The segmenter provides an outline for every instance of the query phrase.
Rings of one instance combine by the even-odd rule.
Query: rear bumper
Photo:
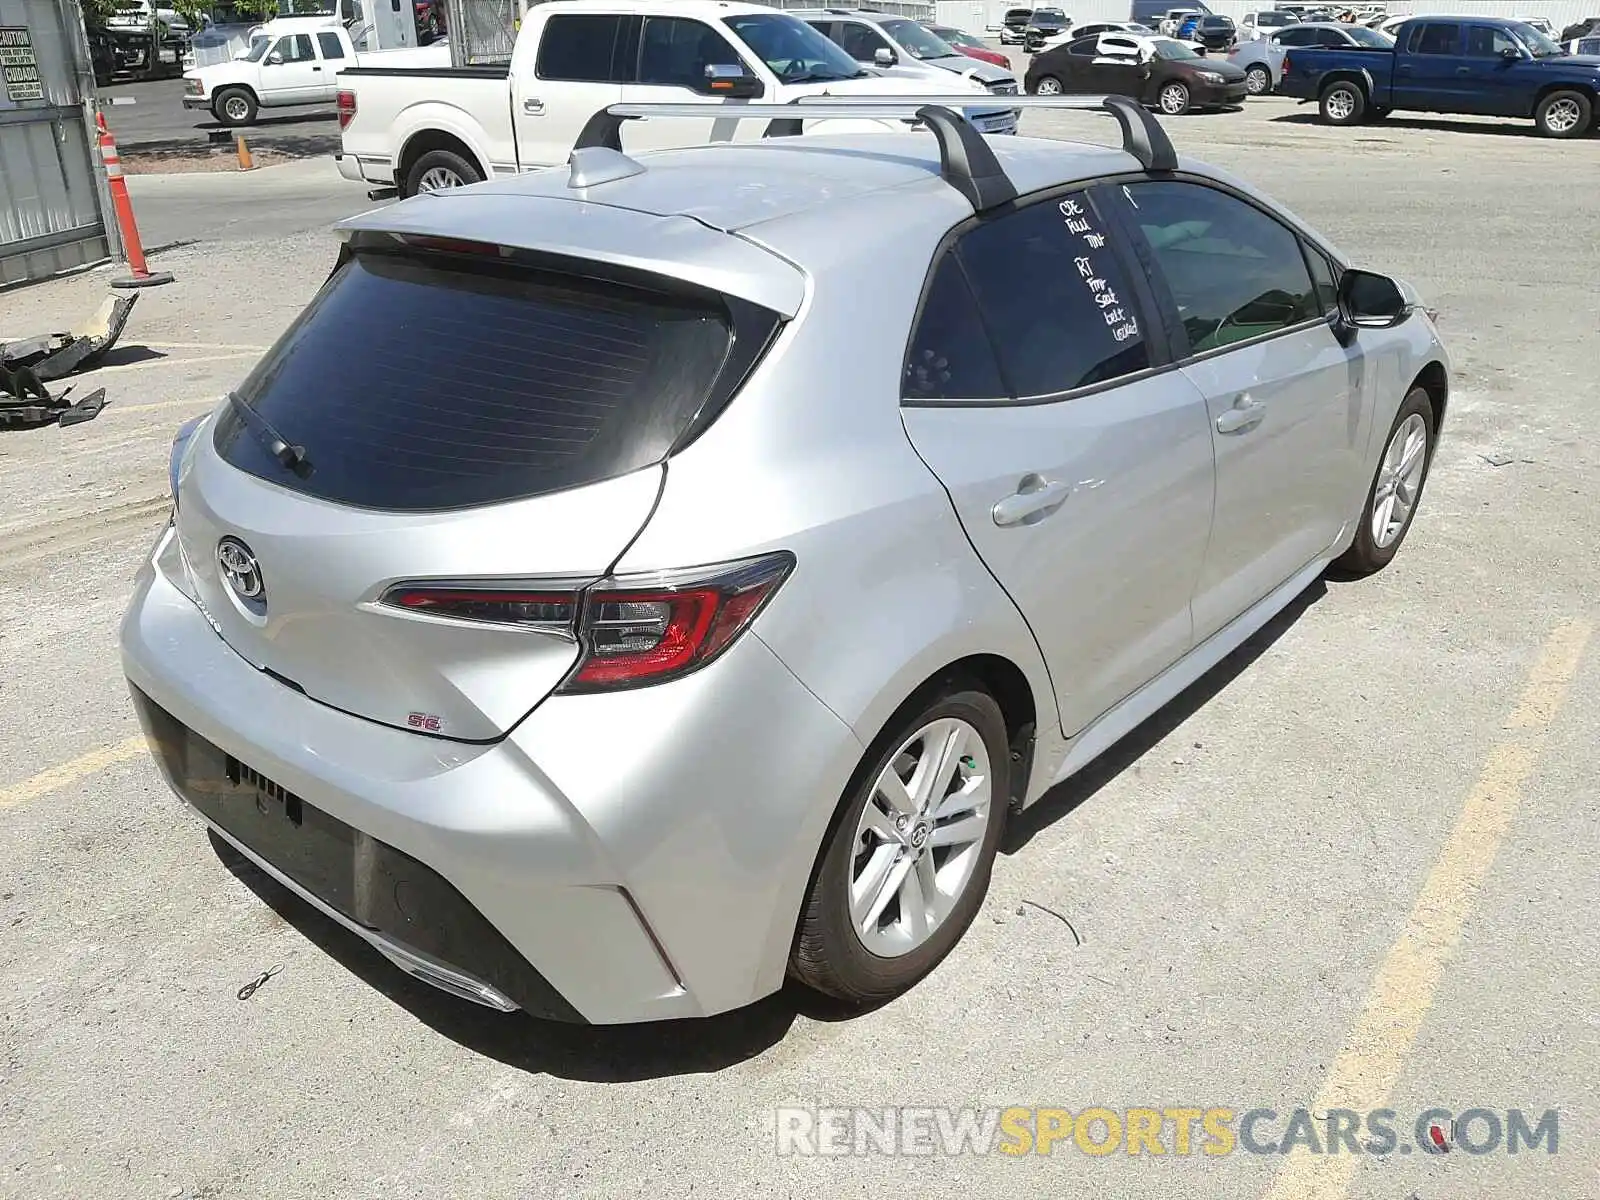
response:
[[[353,182],[392,185],[394,181],[392,161],[387,158],[369,158],[363,159],[353,155],[341,153],[334,156],[337,170],[342,177]]]
[[[329,709],[252,668],[221,641],[198,609],[153,562],[141,572],[121,634],[123,666],[171,787],[236,846],[412,973],[481,1002],[563,1019],[613,1023],[706,1015],[747,1004],[781,986],[799,905],[827,821],[863,749],[853,735],[750,633],[705,671],[653,689],[549,699],[498,744],[466,744],[393,729]]]

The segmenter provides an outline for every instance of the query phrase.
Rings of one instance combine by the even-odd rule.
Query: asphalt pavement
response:
[[[251,145],[296,157],[329,156],[339,149],[337,114],[332,105],[309,106],[267,111],[251,126],[227,130],[207,111],[183,108],[184,81],[177,79],[118,83],[96,89],[104,114],[121,151],[144,166],[157,166],[161,160],[204,154],[211,147],[210,132],[243,133]]]
[[[1600,175],[1594,144],[1542,141],[1519,125],[1406,118],[1342,131],[1307,122],[1307,109],[1272,99],[1166,123],[1179,149],[1223,166],[1287,202],[1363,265],[1408,277],[1439,310],[1456,369],[1448,421],[1416,523],[1396,563],[1371,580],[1323,583],[1135,735],[1016,823],[978,922],[936,974],[899,1001],[851,1020],[794,992],[712,1021],[663,1028],[579,1030],[490,1013],[428,990],[213,846],[167,792],[140,744],[116,660],[115,635],[132,576],[166,518],[166,447],[175,424],[214,405],[311,296],[333,262],[328,222],[367,203],[324,159],[238,175],[133,180],[140,221],[177,283],[142,295],[121,348],[80,387],[106,386],[113,405],[92,424],[0,437],[0,691],[13,715],[0,758],[0,1197],[670,1197],[1101,1196],[1118,1200],[1590,1200],[1600,1178],[1600,879],[1594,869],[1600,715],[1600,507],[1593,390],[1600,359],[1600,242],[1588,237]],[[779,1154],[780,1107],[1007,1106],[1272,1110],[1255,1134],[1272,1152],[1092,1154],[1068,1138],[1047,1155]],[[1559,1115],[1559,1140],[1518,1154],[1470,1152],[1446,1120],[1447,1152],[1412,1144],[1411,1119],[1430,1108]],[[1395,1109],[1404,1147],[1387,1156],[1277,1154],[1296,1108],[1325,1125],[1332,1109]],[[100,302],[108,270],[0,294],[0,324],[69,321]],[[1089,115],[1025,114],[1024,132],[1109,141],[1114,127]],[[240,986],[279,967],[246,1001]]]

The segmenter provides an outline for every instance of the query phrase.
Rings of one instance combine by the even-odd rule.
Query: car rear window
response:
[[[277,484],[333,502],[395,511],[456,508],[530,497],[614,477],[662,460],[695,420],[728,356],[731,332],[726,309],[713,300],[494,262],[469,265],[450,257],[360,253],[342,266],[237,391],[285,442],[303,447],[306,461],[290,470],[267,449],[273,438],[229,407],[219,418],[214,444],[226,462]]]

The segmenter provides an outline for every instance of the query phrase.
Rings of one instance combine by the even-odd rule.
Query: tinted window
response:
[[[907,352],[902,385],[902,398],[914,400],[941,399],[993,399],[1006,395],[988,335],[956,255],[948,254],[937,267]]]
[[[1123,190],[1135,208],[1134,217],[1149,242],[1176,303],[1193,351],[1201,352],[1260,335],[1322,315],[1296,234],[1255,207],[1218,191],[1196,185],[1171,182],[1128,184]]]
[[[568,14],[549,17],[541,36],[536,63],[536,75],[542,79],[582,82],[615,82],[619,80],[613,72],[613,52],[622,22],[618,16]]]
[[[1468,26],[1466,54],[1478,57],[1498,57],[1506,50],[1512,50],[1521,53],[1521,47],[1517,40],[1506,30],[1487,26]]]
[[[311,469],[302,477],[282,467],[247,423],[229,408],[218,418],[216,448],[234,466],[303,493],[357,506],[407,510],[458,507],[536,495],[619,475],[663,458],[705,399],[730,345],[726,316],[718,306],[593,280],[494,263],[469,270],[451,260],[364,254],[340,269],[241,386],[238,393],[289,441],[304,446]]]
[[[887,39],[876,30],[866,24],[854,22],[837,22],[834,26],[834,38],[839,46],[855,60],[873,62],[876,51],[881,48],[892,49]]]
[[[1315,31],[1302,29],[1289,29],[1274,35],[1272,39],[1282,46],[1311,46]]]
[[[318,33],[317,39],[324,60],[338,60],[344,58],[344,51],[337,35],[330,33]]]
[[[1091,36],[1071,43],[1068,47],[1068,53],[1075,56],[1094,57],[1098,52],[1099,37]]]
[[[727,41],[704,23],[693,19],[649,17],[644,20],[638,82],[648,84],[699,88],[705,85],[705,69],[709,64],[741,66],[739,57]]]
[[[1459,53],[1460,37],[1460,26],[1455,24],[1439,23],[1427,23],[1414,30],[1411,36],[1409,49],[1411,53],[1420,54],[1452,55]]]
[[[983,223],[961,238],[957,249],[989,328],[993,330],[1009,394],[1020,397],[1045,396],[1104,381],[1147,368],[1149,358],[1132,291],[1109,244],[1109,236],[1082,192],[1054,202],[1041,203]]]

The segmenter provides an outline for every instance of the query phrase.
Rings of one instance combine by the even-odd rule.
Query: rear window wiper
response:
[[[232,409],[257,435],[270,453],[286,468],[303,477],[310,474],[311,464],[304,447],[287,442],[270,422],[234,391],[229,391],[226,397]]]

